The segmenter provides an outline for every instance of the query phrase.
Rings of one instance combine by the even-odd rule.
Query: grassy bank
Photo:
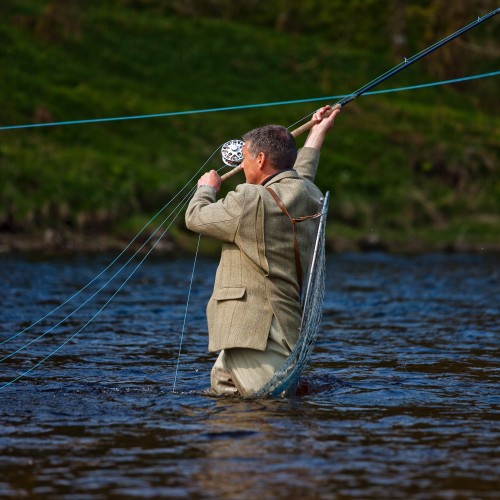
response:
[[[134,2],[90,1],[84,4],[24,0],[1,4],[0,13],[5,21],[0,28],[0,87],[1,91],[0,126],[140,115],[311,98],[349,93],[397,63],[391,51],[382,51],[383,39],[369,26],[374,45],[357,45],[331,40],[323,34],[279,32],[271,28],[218,19],[178,17],[143,5],[134,9]],[[500,244],[500,117],[497,99],[498,81],[492,78],[453,85],[364,97],[346,107],[322,155],[318,184],[332,193],[331,215],[334,231],[343,242],[358,242],[374,234],[393,248],[408,246],[414,241],[426,246]],[[219,145],[253,127],[272,122],[289,125],[321,105],[317,102],[229,111],[77,125],[0,131],[0,235],[41,235],[48,229],[60,235],[106,234],[118,239],[132,235],[186,183]],[[437,80],[430,68],[439,67],[439,51],[390,80],[383,88],[401,87]],[[473,74],[497,69],[493,55],[479,51]],[[203,169],[216,168],[222,164],[217,156]],[[466,75],[457,71],[446,75],[447,79]]]

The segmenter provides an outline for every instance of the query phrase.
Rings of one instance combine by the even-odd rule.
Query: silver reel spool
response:
[[[244,145],[244,141],[240,140],[231,140],[223,144],[221,151],[222,159],[224,164],[231,167],[235,167],[239,165],[243,160],[242,149]]]

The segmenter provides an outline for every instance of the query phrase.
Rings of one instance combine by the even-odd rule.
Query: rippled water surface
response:
[[[177,377],[176,369],[193,261],[156,258],[145,262],[120,291],[120,285],[134,267],[127,268],[96,294],[119,269],[116,265],[85,288],[82,293],[28,330],[4,342],[63,303],[112,262],[109,256],[41,260],[0,256],[0,358],[0,498],[420,498],[500,498],[499,352],[500,338],[500,257],[483,255],[428,255],[409,257],[379,254],[330,255],[322,330],[299,395],[290,399],[248,400],[211,397],[205,394],[214,357],[206,352],[205,304],[210,294],[215,262],[199,260],[190,298]]]

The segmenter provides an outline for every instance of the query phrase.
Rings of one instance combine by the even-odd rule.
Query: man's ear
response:
[[[259,152],[259,153],[257,156],[257,162],[260,170],[261,170],[265,167],[267,162],[267,158],[264,152]]]

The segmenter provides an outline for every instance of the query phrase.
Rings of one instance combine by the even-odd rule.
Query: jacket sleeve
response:
[[[308,147],[304,147],[299,150],[296,161],[294,167],[300,177],[302,177],[313,182],[315,178],[319,164],[320,152],[318,149]]]
[[[245,206],[246,190],[241,188],[243,185],[237,187],[235,191],[231,191],[222,199],[216,201],[216,194],[215,189],[208,187],[202,187],[198,188],[190,202],[187,209],[185,219],[187,228],[197,233],[213,237],[224,242],[234,242]]]

